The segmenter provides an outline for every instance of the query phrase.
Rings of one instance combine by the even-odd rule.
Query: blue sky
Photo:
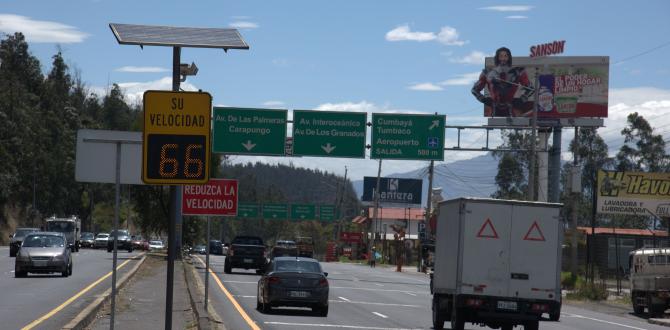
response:
[[[468,91],[483,66],[483,57],[491,55],[499,46],[507,46],[515,56],[528,56],[531,45],[566,39],[565,56],[610,56],[609,117],[600,131],[614,154],[623,142],[620,132],[628,113],[638,111],[652,122],[658,133],[670,135],[670,39],[669,1],[541,1],[510,2],[488,1],[198,1],[186,2],[164,1],[61,1],[5,0],[0,10],[0,33],[20,31],[26,35],[32,53],[39,58],[45,71],[50,68],[51,58],[60,47],[71,68],[78,70],[88,87],[103,93],[110,83],[120,83],[131,101],[147,89],[170,89],[171,49],[166,47],[140,47],[117,44],[107,24],[118,23],[199,27],[237,27],[251,50],[183,49],[182,63],[195,62],[200,70],[197,76],[189,78],[183,89],[201,89],[212,94],[216,105],[297,109],[320,109],[377,112],[418,112],[447,114],[447,125],[480,125],[485,123],[481,106]],[[269,162],[290,161],[299,166],[317,167],[343,175],[345,164],[355,180],[376,173],[376,162],[372,160],[305,158],[282,159],[237,157],[238,161],[261,159]],[[425,166],[425,162],[387,161],[382,173],[391,173]],[[472,152],[446,152],[447,162],[477,156]],[[464,143],[476,146],[483,141],[479,132],[463,136]],[[564,133],[564,153],[570,136]]]

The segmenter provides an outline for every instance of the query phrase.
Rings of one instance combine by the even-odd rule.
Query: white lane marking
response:
[[[413,296],[418,296],[416,294],[409,292],[404,292],[407,294]]]
[[[639,330],[646,330],[648,329],[636,327],[619,323],[612,322],[584,316],[576,314],[566,313],[560,313],[563,315],[569,317],[585,319],[594,321],[608,324],[615,325],[622,327]]]
[[[343,303],[360,304],[365,305],[386,306],[405,307],[416,308],[426,308],[426,306],[416,305],[400,304],[380,303],[372,302],[352,301],[328,300],[330,301],[328,302],[339,303]]]
[[[372,312],[372,314],[374,314],[380,317],[384,318],[388,318],[389,317],[385,315],[377,312]]]
[[[355,329],[378,330],[418,330],[421,328],[402,328],[376,327],[372,327],[349,325],[327,324],[318,324],[298,323],[276,322],[267,322],[267,321],[263,324],[274,325],[282,325],[296,327],[298,326],[314,328],[314,327],[335,328]]]
[[[378,283],[374,283],[375,285],[380,286],[385,286],[383,285]]]
[[[346,298],[339,296],[341,297],[337,297],[344,301],[348,302],[352,302],[348,299]]]
[[[331,289],[340,289],[361,290],[366,291],[387,292],[398,292],[405,293],[409,292],[419,294],[424,294],[429,295],[431,294],[427,291],[410,291],[406,290],[384,289],[367,288],[353,287],[348,287],[330,286]]]

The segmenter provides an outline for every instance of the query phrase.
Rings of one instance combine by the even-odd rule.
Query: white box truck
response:
[[[525,330],[538,329],[542,314],[547,313],[552,321],[560,318],[561,302],[560,271],[563,232],[559,214],[562,204],[474,198],[459,198],[439,203],[438,211],[434,271],[431,283],[433,324],[435,329],[443,329],[445,321],[451,321],[451,329],[463,330],[465,321],[505,330],[510,330],[517,325],[523,325]]]

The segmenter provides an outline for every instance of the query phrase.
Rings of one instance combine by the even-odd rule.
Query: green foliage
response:
[[[567,294],[567,299],[585,300],[591,300],[595,301],[607,299],[608,294],[607,292],[605,283],[598,283],[582,282],[580,281],[576,286],[576,291]]]
[[[617,170],[622,171],[637,171],[660,172],[668,169],[669,159],[665,151],[665,142],[662,135],[653,133],[653,129],[646,119],[636,112],[628,115],[627,120],[628,125],[621,132],[624,137],[624,142],[616,156],[618,163]]]
[[[575,289],[578,285],[579,284],[580,285],[584,282],[583,278],[573,273],[569,272],[561,272],[561,287],[564,289],[571,290]]]

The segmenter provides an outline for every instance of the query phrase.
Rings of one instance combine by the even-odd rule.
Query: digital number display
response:
[[[172,180],[201,181],[206,179],[206,166],[207,162],[206,141],[207,136],[199,135],[179,135],[149,134],[147,137],[147,157],[146,170],[147,178],[154,180],[159,180],[168,179]]]

